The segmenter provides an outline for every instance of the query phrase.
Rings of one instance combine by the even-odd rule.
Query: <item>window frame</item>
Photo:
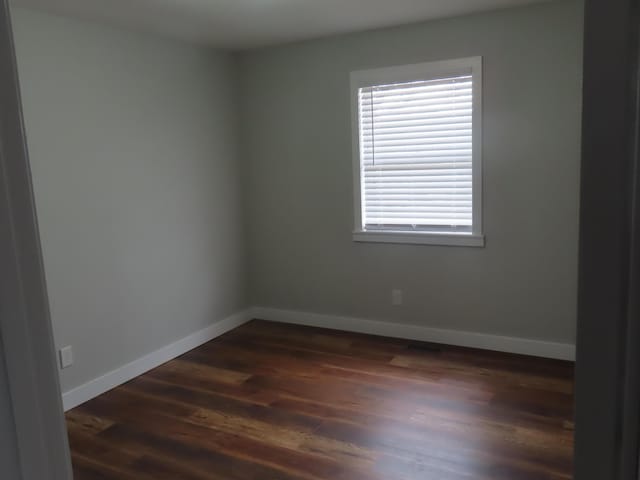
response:
[[[350,76],[351,94],[353,164],[354,220],[353,240],[357,242],[371,242],[484,247],[485,241],[483,230],[482,161],[482,71],[483,63],[481,55],[465,58],[353,71]],[[423,232],[413,230],[365,229],[363,222],[362,165],[360,147],[360,118],[359,89],[378,85],[435,79],[444,76],[470,73],[473,79],[472,153],[472,232],[434,231]]]

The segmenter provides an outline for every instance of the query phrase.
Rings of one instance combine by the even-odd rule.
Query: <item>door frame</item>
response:
[[[640,341],[640,210],[639,185],[640,175],[638,150],[639,130],[638,84],[640,19],[638,0],[587,0],[585,5],[583,110],[581,179],[578,316],[576,370],[576,419],[575,478],[579,480],[638,480],[638,432]]]
[[[5,360],[15,428],[19,467],[21,471],[22,480],[72,480],[72,472],[53,339],[43,265],[25,137],[9,5],[7,0],[0,0],[0,121],[0,266],[0,333]]]

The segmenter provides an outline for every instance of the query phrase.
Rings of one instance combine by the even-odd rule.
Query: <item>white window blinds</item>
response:
[[[470,73],[422,81],[371,86],[358,89],[359,113],[361,194],[362,208],[362,225],[365,229],[390,230],[471,232],[473,220],[473,134],[473,77]]]

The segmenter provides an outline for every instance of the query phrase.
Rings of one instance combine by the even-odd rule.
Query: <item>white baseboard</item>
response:
[[[414,325],[394,323],[375,320],[277,309],[264,307],[254,307],[251,311],[252,318],[295,324],[340,330],[420,341],[439,343],[450,345],[475,348],[549,358],[575,361],[575,345],[570,344],[478,333],[465,331],[441,329]]]
[[[286,323],[318,327],[391,337],[438,343],[573,361],[575,357],[575,346],[571,344],[559,343],[454,330],[441,329],[358,318],[313,313],[262,307],[254,307],[230,316],[186,337],[142,357],[62,394],[65,412],[201,345],[255,318]]]
[[[69,391],[63,393],[63,404],[65,412],[132,379],[209,341],[245,323],[251,319],[252,310],[246,310],[232,315],[203,329],[114,370]]]

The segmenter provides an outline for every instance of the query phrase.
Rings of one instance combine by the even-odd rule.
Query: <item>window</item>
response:
[[[481,164],[481,102],[482,62],[480,57],[353,72],[351,76],[354,132],[355,226],[354,240],[397,243],[419,243],[444,245],[483,246],[481,192],[482,187]]]

